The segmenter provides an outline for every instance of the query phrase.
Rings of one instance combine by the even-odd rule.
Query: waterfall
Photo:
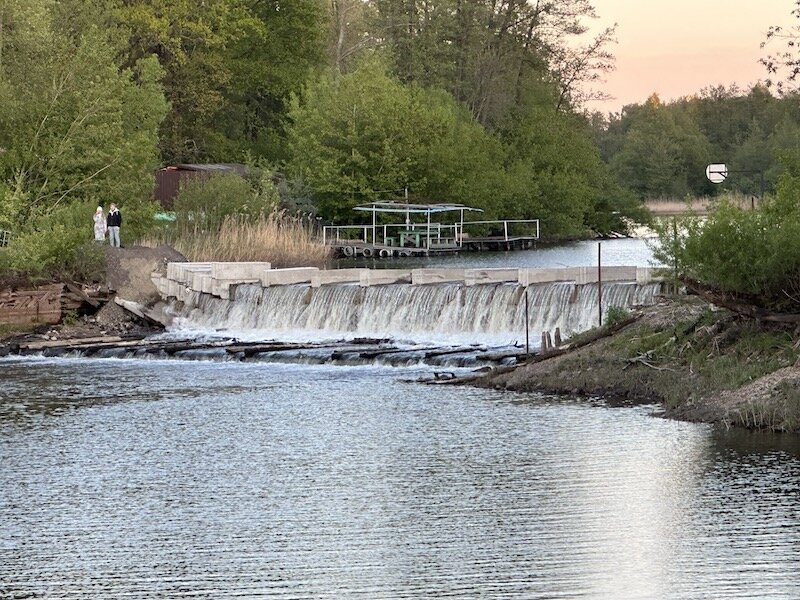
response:
[[[456,284],[414,285],[402,284],[362,287],[350,284],[330,285],[314,288],[303,285],[262,287],[256,283],[237,286],[234,300],[225,300],[201,293],[196,301],[175,309],[178,315],[177,326],[183,329],[225,329],[242,337],[304,340],[361,337],[388,337],[416,342],[453,343],[491,343],[504,344],[525,341],[525,288],[516,283],[467,286]],[[542,331],[554,331],[558,326],[564,338],[598,325],[598,290],[596,284],[578,285],[570,281],[528,286],[528,299],[531,343],[536,344]],[[602,285],[603,313],[611,306],[629,308],[634,306],[653,304],[662,286],[657,282],[645,284],[613,282]]]

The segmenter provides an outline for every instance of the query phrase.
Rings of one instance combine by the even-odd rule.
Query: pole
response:
[[[597,276],[598,286],[598,314],[599,326],[602,327],[602,283],[601,260],[601,244],[602,243],[598,242],[598,255],[597,270],[598,278]]]
[[[528,288],[526,285],[524,294],[525,302],[525,328],[526,350],[526,356],[530,354],[529,347],[529,309],[528,292]]]
[[[677,295],[678,289],[678,244],[677,221],[675,216],[672,220],[673,232],[673,249],[674,259],[673,270],[674,268],[673,278],[674,294]]]

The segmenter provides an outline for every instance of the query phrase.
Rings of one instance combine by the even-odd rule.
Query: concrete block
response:
[[[611,266],[602,268],[602,276],[604,281],[622,281],[633,282],[637,281],[637,267],[633,266]]]
[[[311,281],[311,287],[316,288],[325,285],[341,283],[360,283],[362,273],[369,270],[362,268],[352,268],[350,269],[341,269],[321,270],[312,274]]]
[[[379,285],[402,284],[410,284],[412,281],[412,270],[390,269],[366,269],[361,273],[359,283],[361,287],[367,287]]]
[[[215,262],[211,264],[211,274],[214,279],[223,280],[248,279],[260,279],[262,271],[271,268],[271,263],[267,262]]]
[[[490,268],[488,269],[465,269],[464,274],[465,284],[468,286],[487,284],[513,282],[518,282],[519,278],[519,268]]]
[[[305,283],[310,283],[313,274],[320,270],[315,267],[304,267],[300,268],[276,269],[264,270],[261,274],[261,286],[268,287],[275,285],[287,285]]]
[[[192,274],[199,272],[206,272],[210,273],[211,269],[211,263],[194,263],[184,262],[182,263],[168,263],[168,276],[169,278],[183,283],[189,285]],[[174,276],[169,276],[170,272]]]
[[[650,267],[637,267],[636,279],[637,283],[644,284],[649,283],[655,281],[659,281],[663,280],[663,277],[657,274],[657,269]]]
[[[261,283],[260,278],[245,279],[239,278],[234,279],[212,279],[212,283],[211,294],[224,299],[230,299],[230,287],[243,284]]]
[[[412,269],[412,285],[421,285],[443,283],[463,283],[465,279],[465,269],[435,268],[429,269]]]
[[[181,293],[186,289],[186,286],[181,283],[177,281],[173,281],[170,279],[167,283],[167,290],[166,294],[165,294],[167,298],[180,298]]]
[[[526,286],[541,283],[548,283],[560,281],[574,281],[578,273],[569,268],[528,268],[526,269],[519,269],[519,281],[521,285]]]

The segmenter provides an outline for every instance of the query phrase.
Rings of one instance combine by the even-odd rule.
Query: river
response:
[[[506,268],[510,267],[531,268],[545,268],[579,266],[597,266],[599,244],[601,263],[607,266],[655,266],[659,264],[653,255],[654,239],[622,238],[599,241],[579,241],[543,246],[531,250],[451,254],[387,259],[374,258],[340,259],[335,262],[337,267],[404,268],[445,267],[460,268]]]
[[[407,599],[438,598],[797,598],[800,583],[800,441],[798,437],[746,433],[662,419],[655,406],[612,406],[603,402],[415,383],[430,367],[299,365],[264,361],[0,358],[0,598],[240,598]]]

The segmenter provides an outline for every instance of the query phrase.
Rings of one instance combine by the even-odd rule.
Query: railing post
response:
[[[504,241],[508,242],[508,221],[503,221],[504,225],[504,237],[505,237]]]

